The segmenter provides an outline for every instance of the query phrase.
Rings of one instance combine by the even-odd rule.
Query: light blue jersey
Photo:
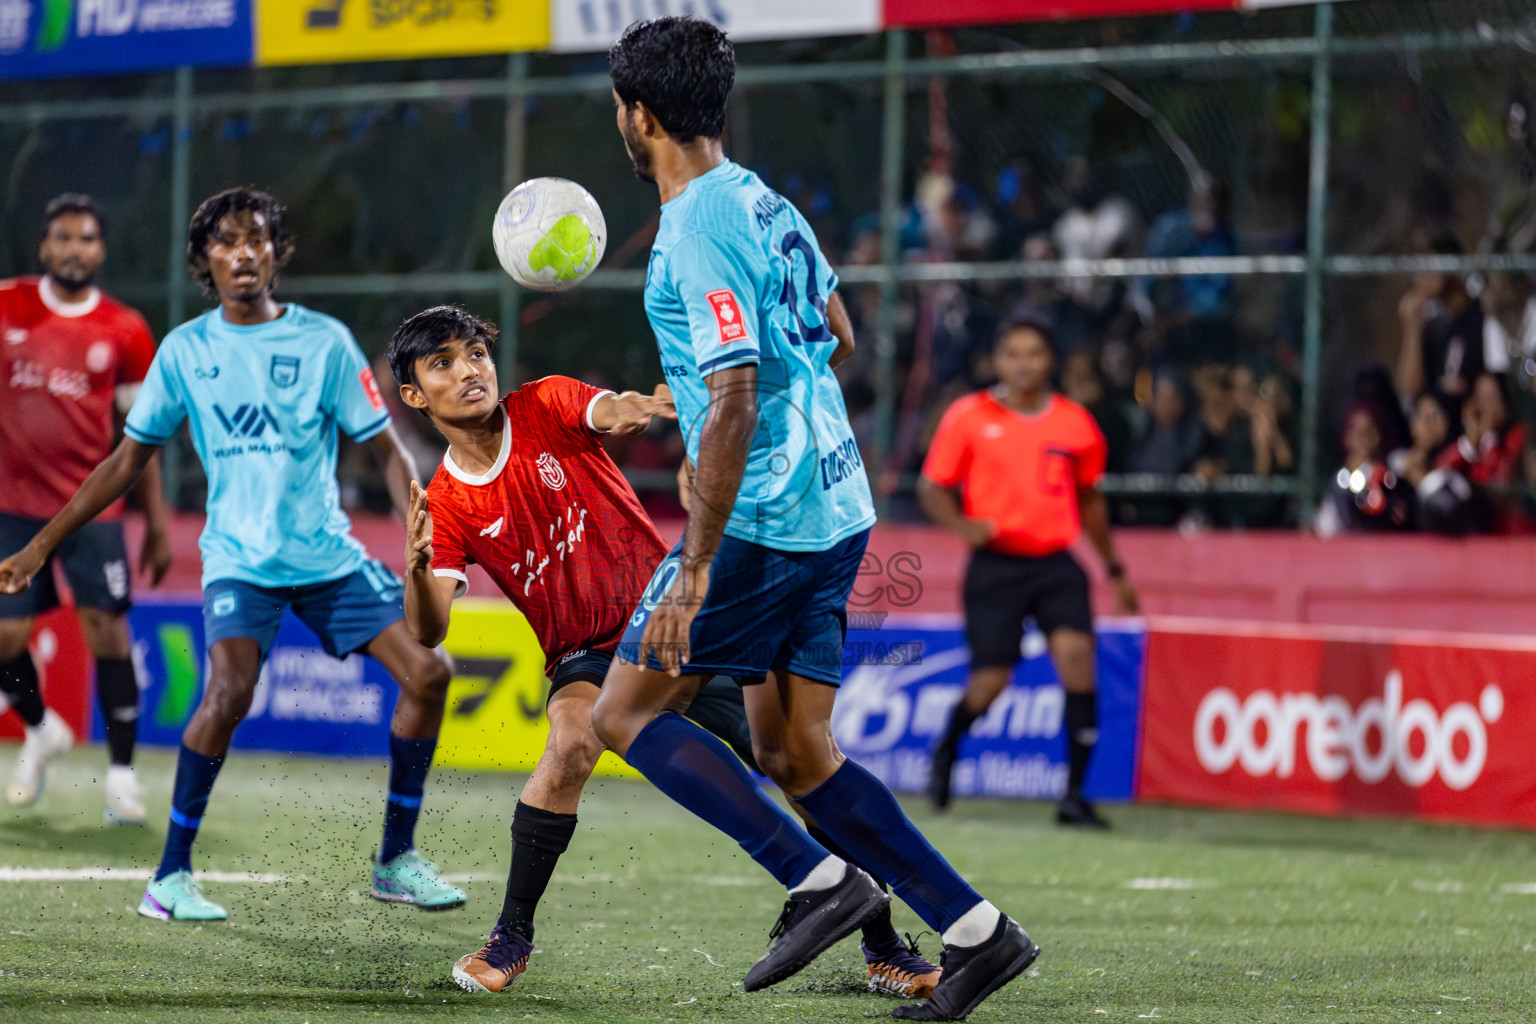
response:
[[[838,283],[808,223],[790,203],[737,164],[728,161],[692,181],[676,199],[662,205],[660,227],[651,255],[644,301],[691,458],[697,462],[700,433],[709,399],[707,376],[732,367],[755,363],[758,367],[759,423],[738,497],[725,532],[736,539],[786,551],[823,551],[873,524],[875,517],[870,490],[837,379],[826,363],[837,341],[828,329],[826,302]]]
[[[390,421],[369,365],[347,328],[336,320],[291,303],[277,320],[251,327],[229,324],[217,308],[173,330],[164,340],[126,420],[125,434],[144,444],[163,445],[189,417],[192,437],[208,477],[207,523],[200,539],[204,587],[217,580],[236,580],[262,587],[302,586],[340,579],[362,568],[368,558],[340,506],[336,472],[338,427],[360,442],[376,436]]]

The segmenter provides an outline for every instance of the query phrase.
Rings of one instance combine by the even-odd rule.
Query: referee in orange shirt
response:
[[[1021,653],[1025,617],[1033,617],[1048,640],[1050,654],[1066,691],[1065,715],[1068,738],[1068,785],[1056,811],[1059,825],[1107,826],[1081,792],[1097,733],[1093,628],[1088,577],[1068,550],[1084,529],[1102,559],[1124,613],[1135,613],[1139,600],[1115,552],[1104,498],[1097,486],[1105,467],[1106,443],[1089,411],[1052,390],[1053,350],[1048,327],[1030,320],[1017,320],[1003,327],[994,346],[993,365],[999,384],[956,401],[942,418],[923,467],[917,495],[927,516],[958,533],[974,548],[963,586],[967,638],[973,660],[966,690],[933,754],[929,794],[937,809],[949,805],[952,770],[963,735],[1008,685]]]

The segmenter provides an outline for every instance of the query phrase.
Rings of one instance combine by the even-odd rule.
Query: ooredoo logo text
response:
[[[1374,696],[1353,707],[1341,696],[1259,690],[1242,699],[1226,687],[1214,689],[1201,701],[1194,722],[1194,745],[1199,762],[1209,773],[1221,775],[1237,766],[1252,777],[1291,777],[1301,756],[1317,779],[1330,783],[1351,774],[1366,784],[1378,784],[1393,774],[1409,787],[1420,788],[1436,777],[1451,790],[1465,790],[1476,782],[1484,769],[1489,749],[1489,728],[1504,715],[1504,695],[1496,682],[1484,685],[1476,705],[1462,700],[1441,711],[1423,698],[1403,702],[1403,676],[1397,669],[1387,673],[1381,696]]]

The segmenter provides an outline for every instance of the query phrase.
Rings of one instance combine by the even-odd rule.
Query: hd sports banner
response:
[[[1211,623],[1161,624],[1149,634],[1137,795],[1139,799],[1332,815],[1387,815],[1503,826],[1536,827],[1536,760],[1529,751],[1536,732],[1536,643],[1520,639]]]
[[[882,29],[882,0],[663,0],[551,0],[552,50],[570,52],[606,50],[632,21],[669,15],[690,15],[710,20],[728,33],[734,41],[744,41],[868,33]]]
[[[0,0],[0,79],[143,72],[183,66],[243,65],[252,62],[253,0]]]
[[[258,0],[256,59],[262,65],[337,62],[484,54],[547,49],[549,41],[549,0]]]

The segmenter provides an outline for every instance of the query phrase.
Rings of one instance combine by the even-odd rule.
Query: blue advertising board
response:
[[[389,674],[373,659],[357,655],[338,661],[325,653],[314,635],[290,613],[284,616],[273,648],[261,672],[250,711],[234,735],[233,748],[310,754],[387,756],[389,723],[399,690]],[[201,604],[183,601],[160,602],[144,601],[128,613],[134,639],[134,655],[142,687],[139,741],[153,745],[178,746],[184,727],[200,701],[207,672]],[[93,736],[104,739],[105,729],[98,706],[94,713]]]
[[[253,0],[0,0],[0,78],[18,78],[133,73],[189,66],[246,65],[254,58]]]
[[[925,619],[905,622],[892,617],[878,630],[849,630],[849,666],[834,705],[834,733],[841,749],[898,792],[924,792],[928,781],[929,751],[946,727],[952,709],[963,693],[970,656],[960,627]],[[1034,631],[1025,638],[1023,655],[1010,685],[962,741],[953,777],[955,794],[1024,799],[1056,799],[1063,793],[1066,781],[1065,693],[1046,654],[1044,637]],[[1111,626],[1099,629],[1097,650],[1099,737],[1085,786],[1088,797],[1128,801],[1133,793],[1140,686],[1146,638],[1141,627]]]

